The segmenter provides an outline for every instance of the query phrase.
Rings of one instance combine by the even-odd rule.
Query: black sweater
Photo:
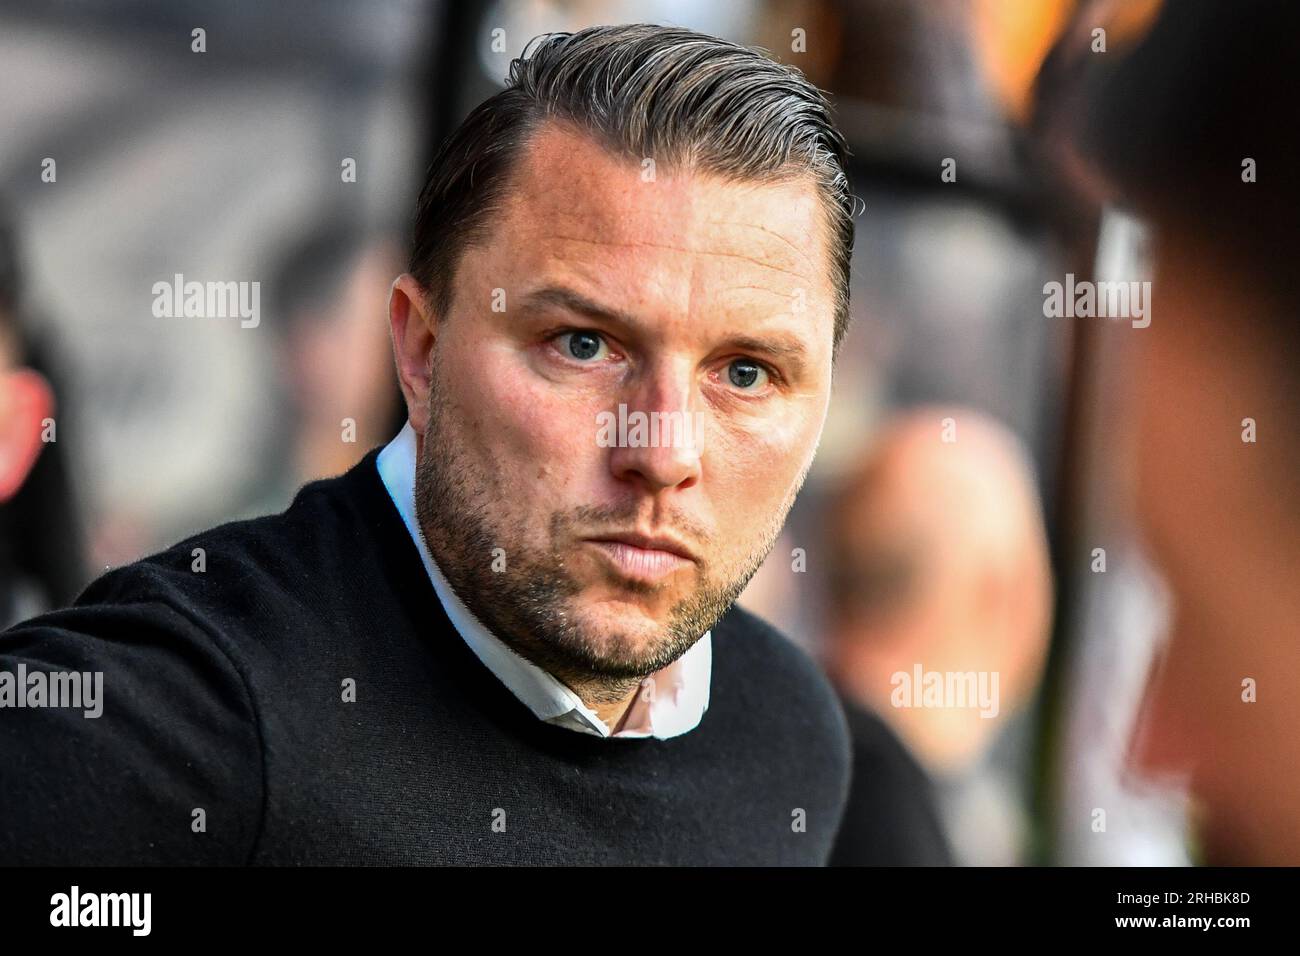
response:
[[[671,740],[599,738],[543,723],[486,669],[451,626],[369,453],[350,473],[304,487],[284,514],[222,526],[96,580],[73,605],[0,633],[0,671],[103,671],[103,714],[95,719],[71,708],[0,708],[0,863],[133,864],[823,864],[829,854],[847,795],[850,757],[844,712],[808,656],[756,617],[735,607],[714,627],[711,703],[698,728]],[[355,702],[344,701],[346,680],[355,681]]]

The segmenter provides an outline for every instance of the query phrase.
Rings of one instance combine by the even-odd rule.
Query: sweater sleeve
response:
[[[244,864],[251,861],[261,823],[264,793],[262,748],[255,706],[239,670],[210,634],[166,600],[140,597],[99,603],[84,603],[18,624],[0,636],[0,865],[129,865]]]

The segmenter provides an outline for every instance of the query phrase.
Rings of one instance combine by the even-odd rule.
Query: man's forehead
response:
[[[789,285],[829,281],[830,267],[825,240],[824,213],[812,177],[772,182],[736,182],[708,174],[662,167],[648,156],[641,163],[613,154],[588,136],[551,123],[537,132],[526,149],[513,181],[507,215],[516,245],[536,249],[540,244],[587,245],[592,256],[636,250],[691,253],[717,261],[719,267],[753,266],[768,274],[764,282]]]

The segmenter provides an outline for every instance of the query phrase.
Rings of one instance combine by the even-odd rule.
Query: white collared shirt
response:
[[[607,725],[563,682],[513,651],[482,624],[457,596],[434,561],[418,524],[415,502],[416,435],[409,422],[377,458],[378,472],[419,552],[433,587],[455,629],[486,667],[541,720],[584,733],[605,737],[653,737],[664,739],[687,733],[699,724],[708,706],[711,677],[711,632],[706,633],[674,663],[644,679],[619,732],[612,735]]]

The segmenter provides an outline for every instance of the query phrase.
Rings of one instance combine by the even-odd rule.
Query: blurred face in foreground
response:
[[[692,172],[659,171],[655,181],[643,181],[640,164],[615,157],[584,136],[553,124],[539,131],[521,157],[504,206],[485,241],[466,250],[457,269],[451,313],[434,317],[419,286],[407,275],[398,280],[392,310],[399,365],[413,426],[421,438],[416,492],[421,523],[435,558],[457,592],[483,622],[515,649],[596,700],[615,700],[640,678],[673,662],[718,620],[768,553],[813,459],[830,398],[834,296],[823,208],[811,180],[739,184]],[[634,414],[662,416],[638,436]],[[620,404],[629,426],[619,435]]]
[[[1155,321],[1135,344],[1145,352],[1135,395],[1139,430],[1137,479],[1140,509],[1151,548],[1174,594],[1175,620],[1162,665],[1149,690],[1135,750],[1141,770],[1189,779],[1204,815],[1198,830],[1208,863],[1300,864],[1300,646],[1296,623],[1300,618],[1300,529],[1296,518],[1300,470],[1297,449],[1294,357],[1283,339],[1274,340],[1264,331],[1272,323],[1246,318],[1261,308],[1252,291],[1213,263],[1166,248],[1155,288],[1166,322]]]

